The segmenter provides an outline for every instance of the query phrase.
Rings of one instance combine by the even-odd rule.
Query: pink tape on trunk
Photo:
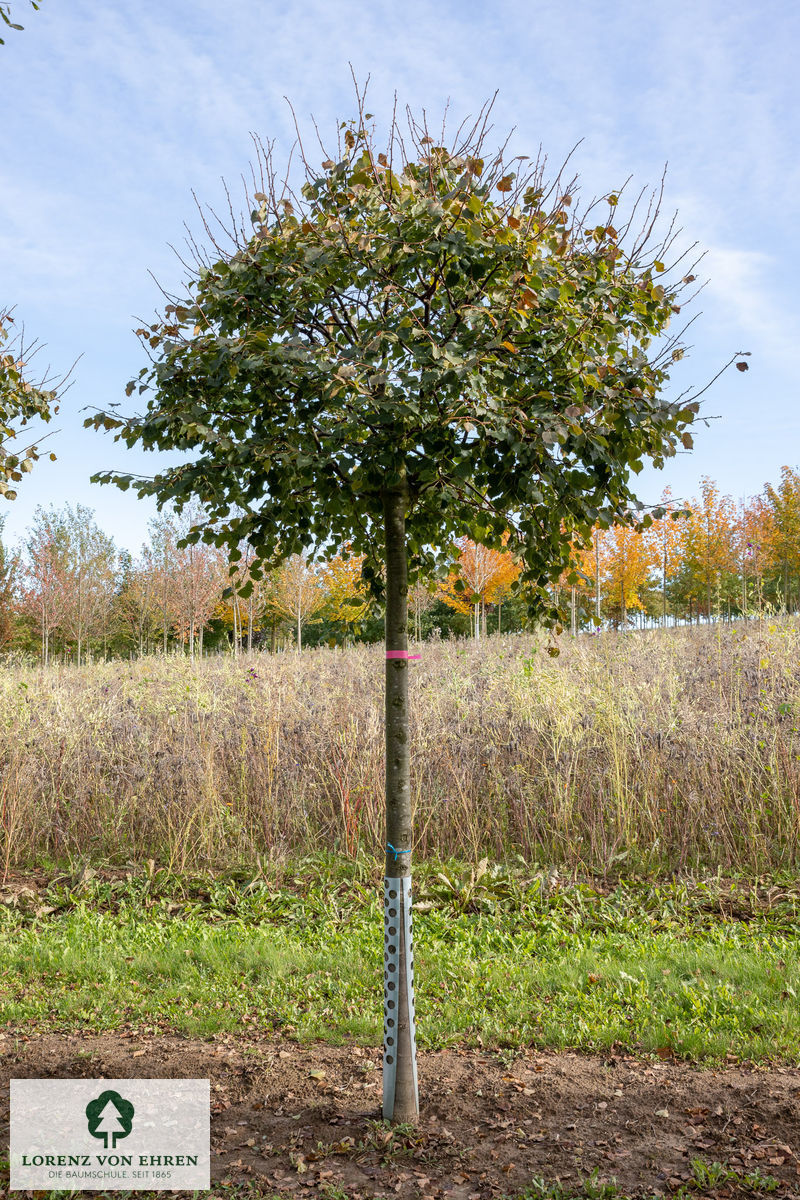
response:
[[[386,651],[386,659],[396,659],[417,660],[421,658],[421,655],[417,654],[413,655],[405,651],[395,650],[397,651]]]

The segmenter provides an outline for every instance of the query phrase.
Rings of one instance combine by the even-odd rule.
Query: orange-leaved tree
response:
[[[704,594],[707,619],[712,615],[712,590],[716,580],[718,594],[722,577],[737,571],[738,520],[734,504],[730,496],[721,495],[717,485],[706,475],[701,481],[701,496],[689,502],[687,519],[681,523],[679,536],[683,571],[692,585],[691,594],[698,596]]]
[[[519,576],[520,570],[510,552],[494,550],[465,537],[458,540],[459,554],[453,569],[439,587],[439,595],[444,602],[457,611],[465,613],[471,612],[473,617],[473,632],[476,639],[486,632],[486,605],[492,603],[499,596],[501,602],[510,592],[510,585]],[[504,545],[508,539],[507,534],[503,540]]]

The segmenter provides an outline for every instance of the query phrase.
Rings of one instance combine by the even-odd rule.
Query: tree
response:
[[[48,666],[53,635],[59,627],[61,614],[60,602],[63,591],[63,578],[65,547],[65,533],[59,515],[52,509],[48,511],[39,506],[35,509],[33,526],[28,533],[23,570],[22,607],[33,619],[41,640],[42,665]]]
[[[542,163],[507,162],[502,151],[486,156],[489,106],[447,146],[409,113],[407,136],[393,122],[386,147],[380,150],[362,103],[356,119],[340,126],[341,146],[317,169],[300,146],[306,177],[298,192],[272,168],[272,146],[258,153],[262,188],[252,196],[251,228],[230,229],[231,244],[200,258],[187,296],[167,304],[163,317],[141,332],[153,360],[127,388],[147,395],[146,411],[135,416],[99,411],[86,423],[114,432],[127,446],[183,450],[182,462],[147,479],[108,470],[95,478],[184,506],[196,496],[207,509],[208,524],[191,535],[235,548],[245,538],[266,562],[349,542],[365,559],[361,572],[376,599],[385,599],[386,797],[384,1115],[412,1121],[417,1113],[411,946],[411,797],[409,763],[407,607],[409,585],[446,567],[446,547],[460,535],[499,551],[508,530],[532,616],[558,628],[561,615],[547,588],[570,563],[571,545],[589,540],[595,522],[635,524],[642,515],[629,481],[646,457],[661,467],[696,416],[696,402],[661,398],[669,366],[682,352],[675,339],[652,344],[667,328],[683,283],[665,283],[664,246],[651,248],[648,229],[637,237],[630,218],[617,219],[617,191],[582,212],[572,206],[576,188],[559,177],[548,184]]]
[[[671,490],[666,487],[660,499],[665,514],[654,522],[649,532],[648,538],[653,558],[653,565],[657,565],[661,572],[662,594],[661,614],[664,628],[667,624],[667,599],[668,583],[679,556],[681,543],[681,527],[678,521],[684,510],[673,508]]]
[[[93,510],[79,504],[73,510],[68,504],[54,517],[53,522],[59,529],[59,544],[58,573],[60,594],[58,600],[58,623],[66,638],[75,644],[77,666],[81,664],[83,651],[90,637],[104,626],[113,598],[115,579],[116,553],[113,541],[95,523]]]
[[[11,3],[0,3],[0,21],[7,27],[21,32],[24,27],[12,20]],[[40,6],[38,0],[28,0],[32,8],[37,11]],[[0,36],[0,45],[4,45],[4,39]]]
[[[476,543],[469,538],[463,538],[458,541],[459,553],[455,570],[439,588],[439,594],[446,604],[457,611],[473,613],[473,632],[476,640],[486,633],[486,604],[492,602],[498,589],[505,597],[509,584],[519,576],[519,570],[510,553],[494,549]]]
[[[113,604],[114,612],[125,639],[138,649],[139,656],[149,649],[151,641],[157,634],[161,618],[159,565],[151,547],[143,546],[141,556],[136,561],[127,550],[120,553],[121,578]]]
[[[723,575],[736,571],[736,548],[738,532],[738,521],[731,497],[720,495],[718,487],[705,475],[701,481],[701,496],[690,501],[686,518],[679,526],[682,572],[691,598],[700,601],[701,595],[705,601],[706,616],[710,621],[713,603],[712,595],[715,585],[718,597]]]
[[[315,619],[325,603],[326,597],[321,577],[307,562],[302,554],[294,554],[275,569],[272,575],[271,587],[266,599],[266,606],[280,616],[292,619],[296,632],[296,649],[299,654],[302,648],[302,629],[305,624]],[[257,579],[258,573],[254,572]]]
[[[647,584],[651,568],[654,564],[654,557],[647,540],[640,532],[626,524],[612,526],[604,538],[605,560],[605,573],[607,592],[607,612],[618,620],[620,627],[625,627],[631,610],[643,610],[643,603],[640,593]]]
[[[224,597],[218,603],[214,613],[222,619],[224,625],[231,628],[233,653],[236,657],[243,646],[245,622],[247,627],[247,651],[252,651],[254,634],[262,628],[262,618],[267,596],[267,591],[263,578],[254,580],[250,573],[250,567],[254,558],[252,548],[246,543],[240,547],[242,557],[238,560],[233,576],[233,586],[225,589]],[[244,600],[240,594],[242,585],[250,582],[249,595]]]
[[[435,602],[435,587],[430,583],[419,580],[409,588],[408,599],[413,626],[413,636],[416,641],[422,640],[422,615],[432,607]]]
[[[37,344],[26,345],[23,337],[13,338],[9,335],[13,320],[9,308],[0,308],[0,495],[9,500],[16,499],[16,490],[9,484],[18,483],[39,458],[39,449],[36,439],[17,452],[11,452],[6,448],[31,421],[37,419],[47,422],[58,412],[57,391],[67,380],[61,380],[56,385],[45,377],[36,384],[26,377],[25,370],[29,360],[38,350]],[[20,32],[24,27],[12,20],[12,12],[10,3],[2,2],[0,6],[0,25]],[[35,11],[39,8],[39,0],[27,0]],[[4,45],[4,39],[0,36],[0,45]]]
[[[373,599],[365,585],[362,577],[363,555],[352,555],[350,546],[345,546],[343,553],[338,554],[328,561],[323,571],[322,582],[326,592],[326,596],[324,604],[326,616],[332,621],[341,623],[347,630],[352,626],[356,631],[372,607]]]
[[[55,389],[45,386],[46,380],[37,385],[25,377],[26,358],[35,352],[35,347],[26,347],[21,340],[10,338],[10,327],[13,322],[10,312],[0,310],[0,495],[9,500],[16,499],[16,491],[11,485],[20,482],[26,473],[30,472],[40,455],[38,444],[35,440],[17,451],[8,450],[8,445],[36,418],[48,423],[58,410]]]
[[[102,1138],[106,1149],[115,1149],[117,1140],[127,1137],[131,1131],[135,1109],[132,1103],[113,1090],[105,1090],[86,1106],[85,1113],[88,1123],[89,1133],[98,1139]],[[111,1141],[109,1148],[109,1137]]]
[[[781,481],[776,488],[769,484],[765,485],[764,496],[769,519],[766,523],[765,549],[772,567],[780,577],[783,609],[788,612],[791,607],[790,598],[790,580],[794,577],[798,584],[798,602],[800,602],[800,473],[785,465],[781,469]]]
[[[6,649],[11,642],[14,634],[14,611],[19,569],[18,556],[9,552],[2,540],[2,535],[6,517],[0,515],[0,650]]]
[[[186,540],[200,516],[195,508],[179,519],[179,537],[176,553],[177,569],[173,583],[176,616],[173,621],[173,628],[180,641],[188,647],[190,659],[194,660],[196,649],[202,659],[204,633],[217,607],[224,585],[224,563],[219,548]]]

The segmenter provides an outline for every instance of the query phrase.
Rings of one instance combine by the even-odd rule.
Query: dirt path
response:
[[[0,1133],[7,1139],[9,1077],[210,1077],[212,1084],[212,1180],[250,1179],[283,1194],[313,1194],[338,1184],[350,1196],[468,1200],[521,1192],[535,1175],[573,1185],[598,1167],[601,1180],[615,1177],[621,1190],[631,1195],[669,1193],[691,1177],[690,1160],[720,1161],[744,1173],[759,1169],[781,1181],[775,1196],[800,1198],[800,1069],[792,1067],[699,1069],[675,1062],[644,1061],[622,1054],[605,1057],[530,1051],[506,1067],[496,1055],[460,1050],[421,1054],[419,1065],[422,1117],[413,1135],[392,1133],[380,1126],[380,1054],[355,1047],[334,1047],[226,1036],[203,1042],[169,1035],[111,1034],[96,1036],[48,1034],[29,1037],[0,1033]],[[716,1188],[714,1196],[739,1195],[735,1186]]]

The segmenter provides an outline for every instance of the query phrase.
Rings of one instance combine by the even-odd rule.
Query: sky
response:
[[[334,142],[337,122],[356,115],[352,71],[362,85],[369,76],[368,106],[383,131],[395,97],[438,124],[447,103],[452,129],[497,92],[492,118],[498,144],[512,131],[513,153],[544,153],[555,171],[569,153],[584,197],[606,194],[632,176],[628,192],[658,185],[666,164],[665,215],[677,211],[683,247],[696,242],[704,254],[696,275],[706,284],[691,307],[690,354],[673,372],[672,393],[701,389],[739,351],[751,352],[747,374],[729,368],[705,394],[694,450],[675,457],[660,473],[647,467],[636,480],[639,498],[653,504],[667,485],[678,498],[696,496],[703,475],[737,498],[755,495],[787,465],[800,464],[800,421],[795,361],[800,343],[797,267],[800,247],[800,169],[797,73],[800,9],[787,2],[730,0],[620,0],[603,6],[594,0],[374,1],[176,0],[45,0],[37,13],[23,0],[12,0],[12,14],[25,31],[8,32],[0,53],[3,105],[0,159],[0,306],[13,306],[16,325],[40,344],[35,368],[72,376],[46,448],[58,462],[40,461],[13,502],[1,501],[7,541],[21,540],[37,505],[85,504],[120,547],[139,551],[155,503],[88,481],[92,472],[110,468],[153,475],[158,458],[114,444],[110,436],[82,429],[87,411],[116,402],[133,411],[123,389],[147,361],[132,329],[154,318],[166,292],[183,292],[186,229],[203,236],[195,199],[216,209],[225,205],[224,179],[238,211],[244,205],[241,180],[253,158],[252,133],[275,142],[276,161],[286,161],[295,137],[290,100],[303,137],[313,146],[312,115],[325,141]]]

